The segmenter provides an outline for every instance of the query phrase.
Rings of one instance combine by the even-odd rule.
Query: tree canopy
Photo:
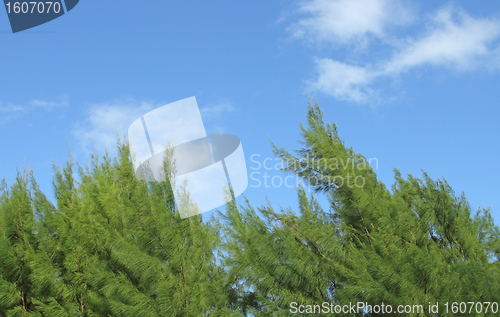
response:
[[[491,302],[500,303],[500,233],[488,209],[472,210],[464,195],[456,195],[446,180],[432,180],[425,172],[421,179],[408,174],[405,178],[396,169],[394,184],[388,189],[362,155],[347,147],[339,136],[336,124],[324,123],[324,115],[317,103],[309,101],[307,125],[301,125],[302,147],[296,151],[289,151],[272,144],[275,155],[284,162],[283,172],[303,178],[314,193],[309,195],[304,187],[297,188],[298,210],[285,207],[274,209],[270,203],[254,208],[247,200],[242,206],[230,201],[220,213],[220,219],[203,219],[201,215],[180,219],[171,181],[155,182],[139,179],[134,171],[128,142],[118,142],[117,157],[93,155],[91,166],[80,166],[70,157],[63,166],[55,164],[53,182],[55,204],[40,190],[30,170],[21,170],[12,186],[2,181],[0,203],[0,316],[283,316],[302,315],[292,307],[328,304],[340,306],[363,302],[372,305],[423,305],[424,311],[407,313],[408,316],[471,316],[467,307],[467,313],[445,311],[445,303]],[[343,312],[343,316],[377,316],[383,313],[365,311]],[[326,196],[329,204],[323,205],[315,198],[319,195]],[[439,312],[430,312],[428,306],[439,303]],[[471,315],[493,316],[492,305],[489,311]],[[173,173],[166,160],[165,173]]]

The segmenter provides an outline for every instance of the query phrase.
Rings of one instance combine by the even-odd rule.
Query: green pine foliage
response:
[[[304,188],[298,188],[299,211],[283,208],[277,211],[269,204],[255,210],[252,206],[240,207],[229,203],[225,217],[226,247],[228,254],[226,264],[245,286],[239,293],[256,299],[246,306],[264,316],[289,316],[292,301],[299,305],[316,305],[326,302],[342,305],[363,302],[373,305],[423,305],[425,312],[407,314],[411,316],[435,316],[428,312],[428,304],[441,303],[439,316],[452,316],[451,312],[444,314],[444,302],[498,302],[500,298],[499,228],[495,226],[490,211],[483,209],[473,213],[464,196],[456,196],[445,180],[433,181],[425,172],[422,180],[409,175],[405,180],[399,171],[395,170],[395,182],[391,191],[378,180],[374,171],[363,156],[346,147],[338,134],[336,125],[325,123],[319,106],[310,102],[307,127],[302,126],[303,147],[294,154],[273,145],[275,154],[285,162],[283,171],[301,176],[317,194],[327,196],[329,203],[329,211],[324,211],[312,194],[309,198]]]
[[[29,171],[19,175],[15,184],[7,192],[5,183],[1,202],[0,287],[0,316],[204,316],[226,310],[226,292],[220,292],[225,286],[223,271],[215,263],[215,249],[219,242],[219,235],[210,223],[203,223],[200,215],[181,220],[175,206],[170,182],[156,183],[137,180],[133,170],[128,146],[122,144],[117,158],[113,163],[108,155],[101,157],[94,155],[91,167],[78,167],[79,182],[75,178],[75,165],[70,158],[64,167],[55,166],[53,184],[57,206],[53,205],[39,189]]]
[[[4,180],[0,185],[0,316],[294,316],[290,305],[320,305],[325,302],[337,305],[362,302],[372,305],[424,305],[424,312],[404,314],[410,316],[458,316],[462,314],[444,313],[444,302],[500,302],[500,232],[487,208],[473,213],[464,195],[456,195],[445,180],[432,180],[425,172],[422,179],[395,171],[395,181],[390,189],[378,180],[373,169],[364,157],[346,146],[340,138],[335,124],[325,123],[319,105],[310,101],[307,125],[301,127],[303,137],[302,148],[294,153],[273,145],[276,156],[284,161],[284,172],[301,177],[314,192],[308,195],[306,187],[297,188],[298,210],[269,203],[257,208],[247,202],[242,206],[230,201],[218,219],[205,220],[199,215],[181,219],[179,212],[196,213],[196,206],[183,191],[184,184],[174,184],[175,167],[170,150],[166,152],[164,171],[166,182],[153,182],[147,169],[136,176],[127,142],[118,142],[117,157],[92,155],[91,164],[82,166],[75,163],[71,156],[63,166],[54,164],[54,203],[40,190],[30,170],[21,170],[11,187]],[[440,314],[428,313],[428,303],[440,305]],[[321,195],[327,198],[328,205],[321,205],[316,198]],[[339,315],[379,316],[375,313],[346,314]],[[174,201],[174,189],[182,196],[178,202]]]

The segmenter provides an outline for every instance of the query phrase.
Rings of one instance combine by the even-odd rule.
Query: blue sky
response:
[[[292,149],[299,148],[299,121],[305,121],[308,92],[320,103],[327,120],[338,124],[340,134],[347,144],[368,158],[377,158],[376,173],[389,187],[393,181],[393,168],[421,177],[423,168],[433,179],[445,177],[457,193],[465,192],[473,208],[490,206],[498,225],[500,217],[498,147],[500,136],[498,131],[500,67],[500,2],[492,1],[311,0],[305,1],[90,1],[82,0],[76,8],[60,18],[30,30],[12,34],[6,12],[0,12],[1,69],[0,84],[0,167],[10,184],[26,159],[43,190],[51,193],[52,160],[65,162],[70,147],[79,162],[89,161],[92,143],[101,154],[106,146],[114,150],[117,130],[122,136],[130,124],[143,113],[162,105],[196,95],[207,133],[231,133],[241,138],[250,174],[262,180],[264,171],[272,177],[280,174],[274,170],[256,170],[257,162],[272,157],[269,136],[277,145]],[[245,194],[257,204],[268,194],[273,202],[289,205],[295,205],[295,190],[285,187],[256,187],[257,182],[251,179]]]

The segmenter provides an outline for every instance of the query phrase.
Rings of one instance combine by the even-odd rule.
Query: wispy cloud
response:
[[[341,100],[346,100],[361,103],[367,101],[373,92],[368,86],[374,77],[376,76],[374,72],[366,68],[347,64],[327,58],[325,59],[316,59],[315,63],[318,76],[316,80],[309,82],[309,89],[313,91],[320,91]]]
[[[219,98],[217,102],[208,105],[200,108],[200,112],[204,122],[206,128],[208,133],[224,133],[227,131],[224,127],[224,117],[228,115],[236,112],[237,110],[229,100],[224,98]]]
[[[293,37],[306,40],[345,44],[352,41],[364,43],[369,36],[379,38],[385,37],[388,29],[393,26],[407,24],[414,20],[414,15],[411,9],[398,0],[306,0],[300,1],[297,11],[301,16],[297,22],[292,24],[287,30],[291,33]]]
[[[28,113],[32,110],[39,108],[48,111],[52,110],[56,108],[68,106],[69,95],[65,94],[58,97],[54,100],[49,100],[49,101],[37,99],[33,99],[24,104],[19,105],[8,103],[4,106],[0,101],[0,112],[9,113],[22,113],[20,112]]]
[[[113,151],[116,147],[117,137],[122,138],[127,132],[131,124],[138,118],[146,113],[163,105],[159,103],[129,99],[121,99],[110,102],[90,104],[86,112],[85,118],[75,124],[72,130],[72,134],[76,139],[80,145],[82,150],[86,152],[91,152],[93,147],[100,152],[106,149]],[[212,127],[211,132],[222,133],[223,129],[218,125],[219,119],[224,115],[236,111],[236,110],[228,100],[220,98],[217,103],[211,104],[199,109],[203,119],[209,122],[214,121],[215,125]],[[190,129],[190,127],[185,128]]]
[[[65,94],[61,96],[59,96],[56,100],[46,101],[37,99],[33,99],[27,104],[33,108],[42,108],[46,110],[52,110],[56,108],[69,106],[68,105],[69,97],[69,95]]]
[[[5,113],[15,113],[24,112],[26,111],[24,107],[22,106],[10,104],[5,105],[5,106],[0,103],[0,112]]]
[[[211,119],[218,118],[219,118],[226,113],[230,113],[235,112],[236,109],[233,106],[229,100],[220,98],[218,102],[213,104],[208,104],[207,106],[200,108],[200,112],[203,118]]]
[[[12,104],[8,104],[4,105],[0,102],[0,125],[1,125],[8,122],[13,120],[23,115],[26,111],[22,106]]]
[[[131,123],[144,114],[161,105],[150,102],[131,100],[116,100],[112,102],[91,104],[87,111],[85,119],[76,123],[72,131],[73,136],[77,139],[84,151],[90,151],[93,147],[100,152],[106,148],[112,150],[116,147],[117,137],[122,137],[126,134]]]
[[[379,80],[398,76],[413,69],[427,65],[459,71],[470,71],[480,69],[497,69],[500,65],[500,23],[498,19],[473,17],[464,10],[452,5],[447,5],[428,15],[416,36],[384,43],[390,47],[380,52],[392,51],[392,55],[388,55],[377,62],[353,64],[328,58],[315,58],[316,78],[307,82],[311,91],[318,91],[336,98],[357,103],[369,103],[374,101],[374,97],[379,95],[372,86]],[[305,2],[302,9],[311,16],[302,19],[291,27],[297,29],[297,38],[306,33],[311,33],[316,41],[329,41],[345,44],[350,40],[371,34],[382,38],[386,33],[386,26],[401,21],[400,17],[394,16],[397,10],[404,10],[398,2],[381,0],[371,1],[357,0],[353,1],[335,0],[314,0]],[[353,7],[363,5],[370,10],[362,10],[357,13],[352,13]],[[343,14],[339,21],[339,14]]]
[[[44,111],[49,111],[53,110],[57,108],[64,107],[68,106],[69,95],[65,94],[58,97],[54,100],[47,101],[38,99],[33,99],[27,102],[22,104],[18,104],[8,103],[4,104],[0,101],[0,125],[10,121],[18,119],[33,112],[33,111],[37,109],[41,109]]]
[[[391,59],[385,66],[385,73],[398,73],[411,68],[426,64],[443,65],[459,69],[474,69],[481,66],[486,66],[486,63],[481,63],[482,58],[491,58],[496,53],[494,48],[498,48],[498,41],[500,34],[500,21],[483,18],[474,18],[462,9],[448,6],[432,14],[429,19],[429,30],[422,36],[414,40],[409,40],[406,46]]]

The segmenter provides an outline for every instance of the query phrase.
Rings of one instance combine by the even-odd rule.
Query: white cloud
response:
[[[91,104],[87,111],[85,118],[81,121],[76,123],[72,131],[73,135],[81,145],[84,151],[89,152],[94,148],[100,152],[107,148],[112,152],[116,147],[117,137],[123,138],[131,124],[138,118],[154,109],[162,106],[165,104],[133,100],[116,100],[112,102]],[[215,121],[225,114],[236,111],[229,101],[221,98],[218,103],[209,105],[201,109],[200,112],[204,120]],[[219,133],[223,130],[218,125],[210,131]],[[191,129],[189,126],[185,128]]]
[[[362,67],[350,65],[330,59],[317,59],[315,62],[318,75],[318,79],[309,84],[311,90],[321,91],[338,99],[352,101],[360,103],[366,101],[372,92],[367,86],[371,81],[374,76],[372,72]]]
[[[68,105],[69,95],[65,94],[52,101],[45,101],[37,99],[33,99],[25,104],[18,105],[10,103],[4,105],[0,101],[0,125],[5,123],[22,117],[31,113],[34,109],[40,108],[45,111],[50,111],[54,109],[59,107],[63,107]]]
[[[491,56],[493,49],[491,44],[499,38],[500,32],[500,23],[498,20],[482,19],[477,19],[472,17],[464,11],[449,6],[439,10],[431,16],[430,22],[432,26],[430,30],[423,36],[416,40],[410,40],[405,48],[395,55],[387,65],[385,71],[388,73],[398,73],[404,70],[426,64],[445,65],[461,69],[471,69],[477,67],[478,58]]]
[[[226,113],[233,112],[236,110],[228,100],[224,99],[220,99],[217,103],[213,104],[210,104],[200,109],[200,112],[203,118],[211,119],[215,118],[219,118],[221,116]]]
[[[89,151],[94,145],[96,150],[101,151],[107,148],[112,151],[116,148],[117,137],[123,138],[132,122],[144,114],[155,108],[159,107],[160,105],[147,102],[141,102],[133,100],[124,101],[118,100],[113,102],[96,104],[92,104],[87,112],[87,117],[82,121],[77,123],[73,129],[72,133],[82,146],[85,151]]]
[[[0,102],[0,125],[10,121],[19,117],[26,112],[26,111],[25,107],[17,105],[10,104],[4,105]]]
[[[10,104],[5,105],[7,106],[2,106],[2,103],[0,103],[0,112],[7,113],[15,113],[24,112],[27,110],[22,106]]]
[[[396,0],[304,0],[299,3],[298,13],[302,16],[299,21],[291,25],[289,30],[295,38],[308,39],[316,41],[322,41],[334,43],[346,43],[352,40],[365,42],[367,36],[384,37],[388,28],[395,25],[407,24],[413,20],[413,15],[412,10],[404,6],[402,1]]]
[[[224,98],[219,98],[218,102],[208,105],[200,109],[200,111],[207,133],[216,133],[221,134],[226,132],[223,122],[224,122],[224,116],[230,113],[235,113],[237,110],[230,101]]]
[[[397,76],[404,72],[424,65],[443,66],[459,71],[483,68],[494,69],[500,67],[500,47],[498,43],[500,36],[500,20],[473,17],[463,10],[451,6],[447,6],[438,10],[428,18],[426,25],[426,32],[414,39],[405,40],[396,49],[396,53],[373,65],[350,65],[340,61],[336,61],[328,58],[316,59],[315,63],[317,74],[316,80],[309,81],[309,89],[318,91],[333,96],[338,99],[361,103],[369,102],[371,97],[378,94],[370,86],[378,79],[386,77]]]
[[[59,107],[63,107],[68,105],[69,95],[64,94],[55,100],[49,101],[45,101],[37,99],[33,99],[27,103],[23,105],[16,105],[9,103],[6,105],[4,107],[0,101],[0,112],[7,113],[18,113],[22,112],[27,113],[36,108],[42,108],[47,111],[52,110]]]
[[[45,101],[36,99],[32,99],[29,103],[29,107],[30,106],[34,108],[42,108],[45,110],[52,110],[56,108],[69,106],[68,105],[69,95],[65,94],[57,98],[57,100]]]

